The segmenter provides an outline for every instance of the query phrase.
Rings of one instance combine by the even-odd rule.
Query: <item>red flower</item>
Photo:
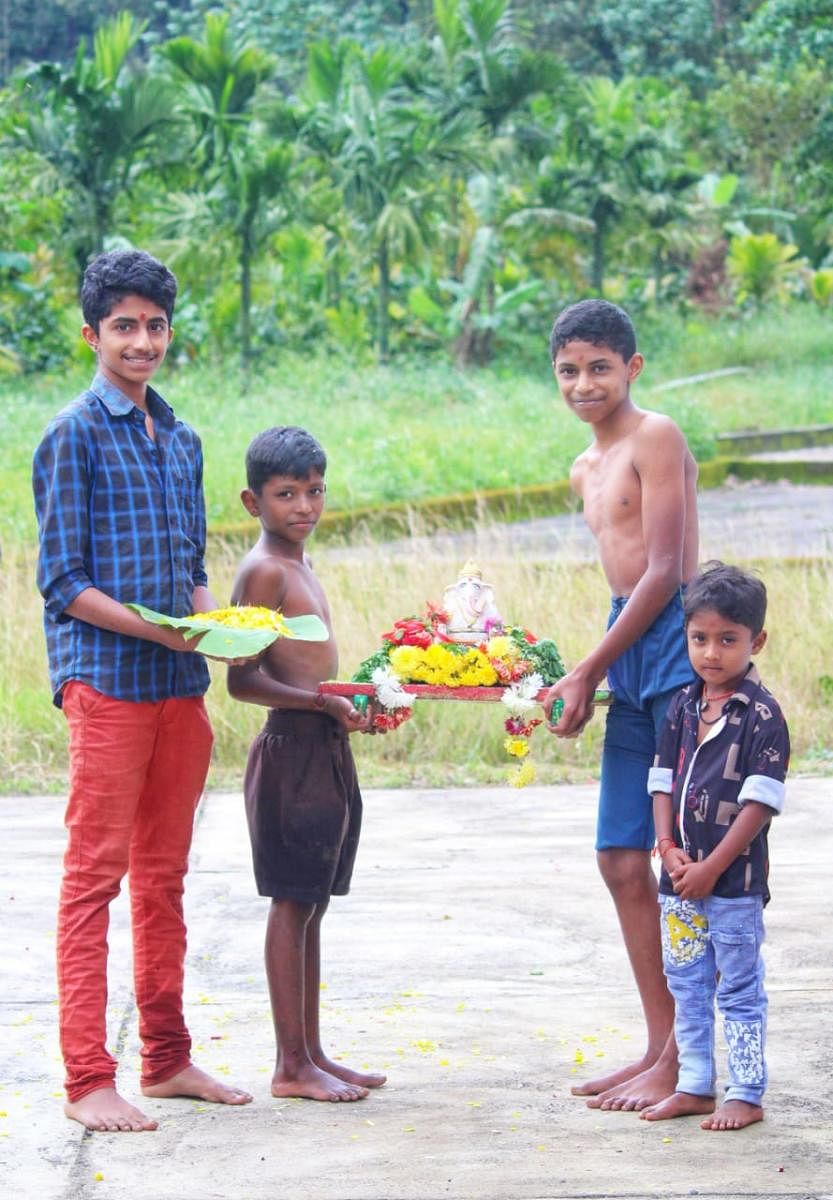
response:
[[[382,713],[377,713],[373,719],[373,726],[377,729],[387,731],[394,730],[411,716],[411,709],[403,707]]]
[[[515,736],[528,738],[532,733],[536,727],[542,723],[542,718],[534,718],[525,722],[523,717],[519,715],[512,715],[505,720],[504,727],[509,734]]]
[[[426,626],[425,622],[417,618],[405,618],[395,622],[392,630],[382,634],[382,639],[395,645],[411,645],[426,648],[431,645],[434,639],[432,633]]]

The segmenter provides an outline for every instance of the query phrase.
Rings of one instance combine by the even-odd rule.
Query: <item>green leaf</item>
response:
[[[250,629],[232,628],[215,621],[196,616],[177,618],[151,610],[140,604],[126,604],[128,608],[136,612],[149,623],[180,630],[188,642],[199,637],[199,643],[193,648],[198,652],[211,657],[227,659],[255,657],[269,646],[281,635],[274,629]],[[307,641],[327,641],[330,635],[322,620],[314,614],[308,614],[283,619],[294,638]]]
[[[308,641],[329,641],[329,631],[321,618],[313,614],[307,614],[294,617],[284,617],[284,622],[296,639]]]

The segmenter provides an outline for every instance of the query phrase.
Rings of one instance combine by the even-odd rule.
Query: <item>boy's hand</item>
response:
[[[683,865],[692,861],[683,849],[679,847],[673,846],[668,848],[662,856],[662,863],[673,883],[674,876],[674,872]]]
[[[369,705],[365,713],[360,712],[347,697],[329,694],[325,698],[324,711],[341,725],[348,733],[361,732],[370,732],[372,716]]]
[[[714,872],[707,862],[693,862],[689,860],[679,865],[669,872],[674,888],[675,893],[685,900],[695,900],[702,899],[711,894],[716,882],[716,877]]]
[[[549,690],[543,702],[548,731],[559,737],[577,737],[592,717],[594,712],[593,699],[595,692],[595,682],[585,679],[578,670],[574,670],[555,683]],[[558,699],[564,704],[560,716],[553,720],[553,706]]]

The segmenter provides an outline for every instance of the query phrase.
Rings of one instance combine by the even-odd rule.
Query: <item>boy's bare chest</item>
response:
[[[295,569],[289,570],[286,575],[283,608],[284,613],[289,616],[310,613],[320,616],[329,624],[329,609],[323,587],[309,566],[299,564]]]
[[[641,483],[628,446],[624,445],[602,452],[595,450],[588,451],[583,457],[578,478],[580,492],[583,502],[585,518],[590,526],[595,529],[624,524],[640,519],[641,509]]]

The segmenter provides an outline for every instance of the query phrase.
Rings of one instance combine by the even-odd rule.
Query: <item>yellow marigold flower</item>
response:
[[[419,647],[407,645],[402,645],[391,650],[389,657],[390,665],[399,678],[406,681],[412,680],[422,665],[424,658],[424,651]]]
[[[487,653],[489,657],[505,659],[511,662],[517,659],[520,655],[520,650],[509,637],[502,635],[498,635],[489,639],[487,646]]]
[[[526,786],[536,778],[535,768],[528,762],[524,762],[519,767],[510,777],[509,782],[512,787],[521,788]]]
[[[517,758],[525,758],[529,753],[530,748],[526,739],[518,737],[507,736],[504,740],[504,747],[508,754]]]
[[[426,648],[424,653],[426,664],[432,667],[448,671],[453,669],[455,665],[455,657],[453,653],[446,649],[444,645],[439,643],[435,643]]]
[[[264,606],[230,606],[225,608],[192,614],[190,620],[210,620],[230,628],[247,629],[274,629],[285,637],[293,636],[285,623],[281,612]]]

